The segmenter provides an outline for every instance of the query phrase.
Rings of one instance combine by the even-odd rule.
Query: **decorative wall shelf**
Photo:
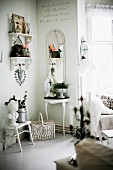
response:
[[[9,33],[9,34],[11,37],[12,43],[15,41],[18,36],[20,37],[21,36],[25,37],[25,44],[27,44],[31,42],[33,35],[29,34],[17,33]]]
[[[19,64],[24,64],[26,69],[28,69],[30,64],[31,64],[32,60],[31,56],[20,56],[22,57],[14,56],[10,56],[10,67],[12,71],[16,65],[17,66]],[[9,33],[11,42],[11,46],[15,45],[14,44],[14,41],[15,43],[17,39],[19,36],[19,38],[23,45],[25,44],[25,45],[30,43],[32,40],[33,35],[29,34],[17,33]]]
[[[55,64],[59,64],[59,63],[63,62],[63,58],[49,58],[49,65]]]
[[[32,62],[32,58],[30,57],[10,57],[10,67],[12,71],[16,65],[21,64],[25,64],[26,69],[28,69],[30,65]]]

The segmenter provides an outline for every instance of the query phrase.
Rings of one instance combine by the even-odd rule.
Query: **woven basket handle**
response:
[[[39,112],[39,114],[41,119],[42,127],[44,123],[43,122],[43,117],[41,112]]]

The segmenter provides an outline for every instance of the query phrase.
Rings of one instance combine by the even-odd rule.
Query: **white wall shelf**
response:
[[[32,58],[30,57],[10,57],[10,67],[12,71],[16,65],[17,66],[19,64],[25,64],[25,67],[27,70],[32,62]]]
[[[14,42],[18,36],[20,37],[21,36],[25,37],[25,45],[27,42],[27,44],[31,42],[33,35],[29,34],[17,33],[9,33],[9,34],[11,37],[12,42]]]
[[[17,66],[19,64],[25,64],[25,68],[28,69],[30,64],[32,63],[32,60],[31,56],[18,56],[20,57],[16,56],[10,56],[10,67],[12,71],[16,65]],[[25,45],[30,43],[32,39],[33,35],[29,34],[17,33],[9,33],[11,42],[11,47],[12,45],[13,47],[14,43],[19,36],[20,40],[23,39],[23,46],[25,43]]]

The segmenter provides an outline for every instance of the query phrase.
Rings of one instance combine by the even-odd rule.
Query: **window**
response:
[[[113,71],[113,16],[104,14],[105,15],[97,15],[93,13],[93,14],[88,20],[88,34],[89,44],[91,48],[91,53],[90,53],[92,61],[95,64],[96,68],[95,73],[93,73],[92,83],[91,85],[93,89],[92,90],[98,93],[112,93],[113,95],[113,75],[112,77]],[[101,9],[102,11],[102,8]]]

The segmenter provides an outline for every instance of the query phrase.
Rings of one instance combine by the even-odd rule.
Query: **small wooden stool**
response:
[[[101,135],[100,138],[101,142],[103,142],[102,138],[104,137],[107,141],[107,145],[111,142],[108,140],[113,138],[113,130],[104,130],[100,132],[102,133],[99,135]]]
[[[11,129],[16,131],[16,134],[14,136],[18,137],[17,138],[20,149],[21,153],[22,152],[22,148],[20,138],[20,134],[25,133],[23,132],[28,132],[30,135],[30,139],[32,142],[32,144],[34,144],[31,130],[31,121],[28,121],[24,123],[19,123],[15,126],[5,126],[5,131],[7,129]],[[19,129],[25,127],[27,125],[28,126],[28,130],[23,130],[19,132]],[[6,141],[4,139],[4,147],[6,145]],[[7,134],[6,136],[5,134],[4,138],[6,139]],[[3,148],[6,149],[6,147]]]

